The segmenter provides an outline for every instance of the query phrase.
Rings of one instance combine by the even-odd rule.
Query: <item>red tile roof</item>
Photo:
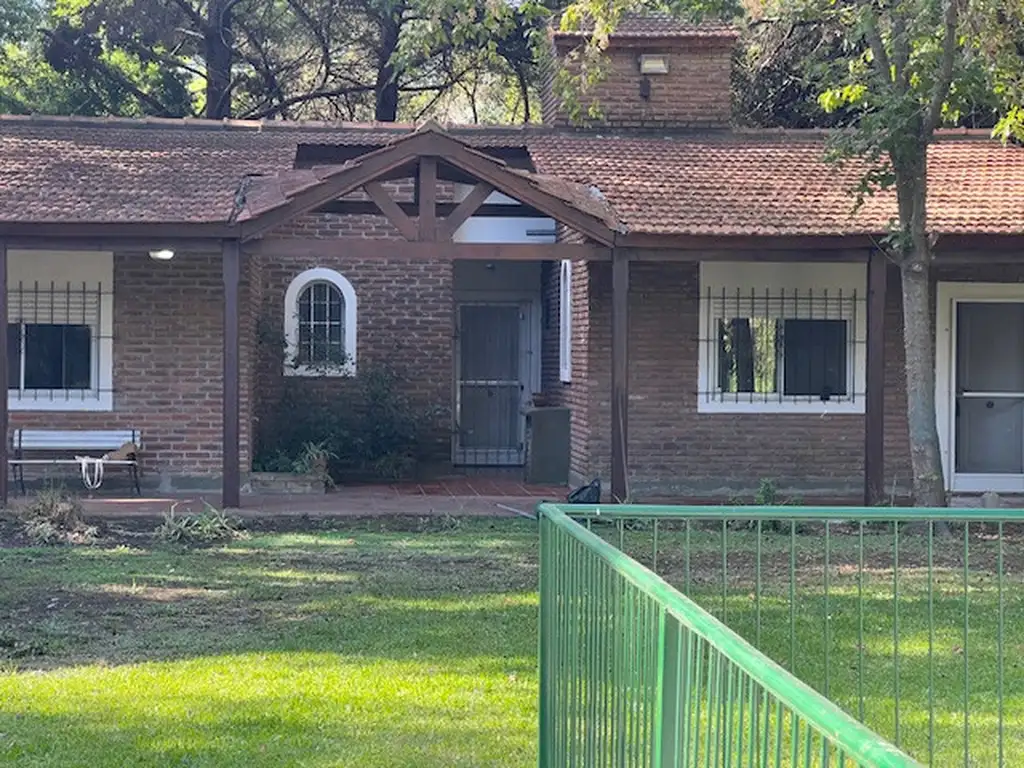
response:
[[[614,39],[655,39],[724,38],[732,40],[739,36],[739,29],[726,21],[711,20],[700,22],[690,22],[664,14],[652,14],[642,16],[626,15],[619,21],[610,37]],[[579,30],[566,30],[556,29],[553,33],[555,39],[581,38],[589,35],[593,28],[593,24],[583,24]]]
[[[466,128],[448,129],[448,134],[474,147],[527,147],[536,168],[535,184],[585,211],[614,220],[635,233],[695,235],[834,235],[882,233],[896,212],[892,193],[876,195],[854,216],[848,189],[860,178],[855,161],[836,169],[823,164],[824,134],[803,132],[691,134],[671,137],[605,136],[561,132],[540,128]],[[239,191],[247,186],[251,211],[274,206],[294,192],[286,185],[310,182],[290,172],[299,144],[381,146],[409,133],[409,126],[301,124],[203,121],[0,118],[0,222],[225,222],[239,210]],[[930,228],[941,233],[1024,234],[1024,148],[1003,146],[980,135],[944,135],[930,150]],[[250,176],[287,176],[284,188],[258,190]]]
[[[825,136],[811,131],[755,134],[736,133],[700,138],[627,138],[555,134],[531,139],[528,146],[537,171],[599,187],[632,233],[695,235],[829,235],[882,233],[896,213],[894,193],[888,191],[867,199],[862,209],[854,215],[850,191],[861,177],[857,160],[838,168],[824,164]],[[1024,148],[1007,146],[980,136],[943,136],[930,148],[929,227],[943,233],[1024,234]]]
[[[0,122],[0,221],[37,222],[225,222],[236,207],[235,196],[245,176],[273,174],[293,167],[298,144],[381,145],[407,134],[413,126],[192,120],[1,117]],[[455,134],[464,142],[492,146],[524,146],[523,131],[515,128],[481,129],[464,127]]]

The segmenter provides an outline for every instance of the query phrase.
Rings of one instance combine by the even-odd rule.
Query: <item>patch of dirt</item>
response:
[[[24,533],[20,522],[11,516],[6,514],[0,514],[0,549],[7,548],[15,548],[32,546],[32,542]]]

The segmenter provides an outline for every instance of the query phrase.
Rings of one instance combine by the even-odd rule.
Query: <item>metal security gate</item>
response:
[[[529,305],[521,302],[499,303],[463,303],[458,306],[456,369],[456,432],[454,458],[455,464],[484,466],[521,465],[524,460],[525,423],[524,408],[530,358],[528,325]]]

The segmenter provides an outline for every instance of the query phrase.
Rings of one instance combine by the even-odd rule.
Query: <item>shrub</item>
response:
[[[181,515],[176,514],[177,503],[164,515],[163,522],[156,528],[154,535],[157,540],[166,542],[193,546],[218,543],[247,537],[240,519],[230,517],[206,502],[203,511],[197,514]]]
[[[350,480],[395,480],[410,475],[426,454],[430,442],[436,438],[444,409],[424,407],[407,394],[404,377],[393,367],[381,364],[364,365],[356,379],[338,383],[338,389],[325,392],[306,381],[287,380],[283,394],[270,413],[262,419],[254,468],[263,471],[307,471],[309,467],[327,467],[326,474],[335,482]]]
[[[44,545],[75,544],[91,544],[98,538],[97,528],[85,523],[79,501],[59,486],[42,489],[18,512],[24,534],[35,544]]]

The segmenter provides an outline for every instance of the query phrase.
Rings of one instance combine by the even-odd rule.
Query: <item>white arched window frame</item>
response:
[[[356,371],[357,329],[357,298],[353,286],[343,275],[334,270],[326,268],[313,268],[303,272],[293,279],[286,292],[284,325],[285,331],[285,374],[296,376],[354,376]],[[300,300],[306,289],[317,284],[326,284],[340,291],[343,304],[342,311],[342,340],[345,360],[340,364],[297,365],[300,331]]]

